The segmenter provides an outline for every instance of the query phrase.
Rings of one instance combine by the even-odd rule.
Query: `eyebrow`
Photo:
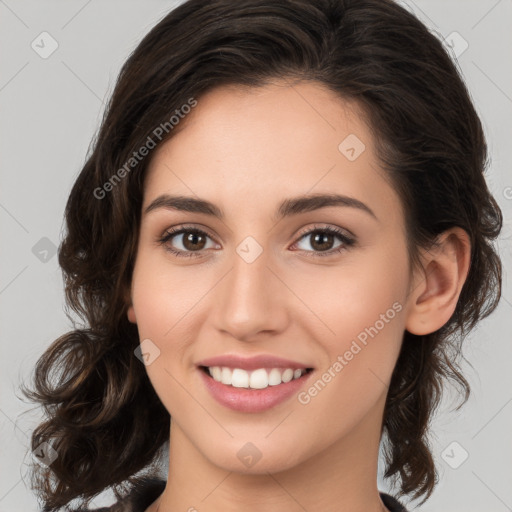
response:
[[[376,220],[378,219],[374,212],[364,203],[355,198],[343,195],[335,194],[310,194],[286,199],[279,206],[274,216],[274,220],[279,220],[283,218],[332,206],[355,208],[367,213]],[[222,220],[225,216],[222,210],[214,204],[206,200],[188,196],[180,196],[164,194],[159,196],[149,204],[145,210],[145,214],[161,208],[173,210],[200,213],[212,216]]]

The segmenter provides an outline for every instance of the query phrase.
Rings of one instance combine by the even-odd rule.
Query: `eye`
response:
[[[221,248],[218,244],[212,243],[208,248],[208,241],[213,239],[206,231],[193,227],[180,226],[168,229],[161,238],[158,239],[158,244],[165,245],[165,249],[178,257],[198,257],[202,256],[202,251],[212,247]],[[291,247],[298,246],[302,240],[310,240],[309,244],[314,250],[310,250],[298,247],[299,249],[307,253],[313,253],[309,256],[317,257],[331,256],[346,250],[355,244],[355,239],[349,236],[339,228],[330,226],[314,226],[314,228],[302,233],[299,240]],[[332,246],[338,238],[339,244],[333,247]]]
[[[314,228],[309,230],[302,234],[300,240],[304,239],[309,240],[308,244],[313,247],[313,251],[307,249],[299,248],[309,253],[313,252],[314,257],[318,256],[321,257],[334,255],[348,249],[355,244],[355,239],[349,236],[339,228],[330,226],[324,227],[315,226]],[[332,247],[336,238],[341,242],[336,246]],[[299,245],[300,241],[295,244],[295,245]]]
[[[163,236],[158,241],[160,244],[165,245],[166,250],[179,257],[194,257],[201,256],[200,252],[211,247],[207,247],[207,240],[212,238],[204,231],[197,228],[185,227],[180,227],[168,229]],[[174,248],[171,242],[174,242],[179,248]]]

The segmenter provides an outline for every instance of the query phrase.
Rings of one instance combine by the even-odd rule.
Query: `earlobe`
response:
[[[131,323],[136,323],[136,318],[134,309],[132,305],[130,305],[127,311],[127,315],[128,319]]]
[[[409,296],[409,312],[407,317],[406,328],[410,333],[418,335],[425,335],[436,331],[448,322],[454,312],[463,286],[469,272],[471,248],[468,234],[462,228],[453,228],[446,231],[439,236],[435,245],[423,254],[423,271],[417,277],[415,287]]]
[[[130,304],[128,308],[127,313],[128,320],[132,323],[137,324],[135,312],[132,304]]]
[[[136,318],[135,311],[133,306],[132,297],[132,291],[131,286],[127,286],[124,291],[124,303],[128,305],[127,312],[127,317],[129,321],[130,322],[135,324],[137,323]]]

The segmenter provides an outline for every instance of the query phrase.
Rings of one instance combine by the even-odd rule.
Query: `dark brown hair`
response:
[[[405,210],[411,261],[417,261],[419,247],[428,247],[443,230],[459,225],[471,239],[471,267],[453,316],[440,330],[422,337],[405,332],[402,347],[390,384],[382,429],[385,436],[386,476],[400,483],[400,495],[429,498],[438,478],[427,439],[429,421],[439,402],[444,380],[460,385],[466,402],[470,388],[457,366],[463,339],[479,320],[494,310],[501,295],[501,263],[492,243],[501,230],[502,214],[483,179],[488,161],[482,127],[463,81],[441,42],[411,13],[390,0],[236,0],[189,0],[170,12],[147,34],[123,66],[90,154],[72,189],[65,211],[67,231],[59,249],[59,262],[64,272],[67,302],[85,323],[56,340],[44,353],[35,367],[34,389],[25,393],[44,407],[47,417],[32,434],[32,449],[48,440],[59,454],[49,468],[36,466],[32,478],[47,511],[55,511],[77,497],[85,503],[109,486],[116,492],[152,464],[169,437],[169,415],[152,388],[144,367],[133,353],[139,342],[136,326],[128,322],[126,312],[139,231],[144,175],[155,149],[126,172],[126,162],[175,111],[213,88],[229,84],[258,87],[277,79],[316,81],[342,97],[357,102],[374,134],[380,160],[401,198]],[[157,143],[161,144],[176,132],[169,128]]]

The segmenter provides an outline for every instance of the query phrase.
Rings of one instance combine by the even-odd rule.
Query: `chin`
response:
[[[286,437],[289,443],[282,443],[281,439],[271,440],[261,437],[257,439],[249,436],[242,439],[238,437],[231,439],[226,443],[215,443],[215,447],[212,447],[212,439],[208,440],[209,444],[202,453],[214,465],[227,471],[243,474],[262,475],[269,473],[276,473],[288,470],[307,460],[308,456],[306,452],[296,450],[298,446],[304,447],[305,443],[290,435]]]

